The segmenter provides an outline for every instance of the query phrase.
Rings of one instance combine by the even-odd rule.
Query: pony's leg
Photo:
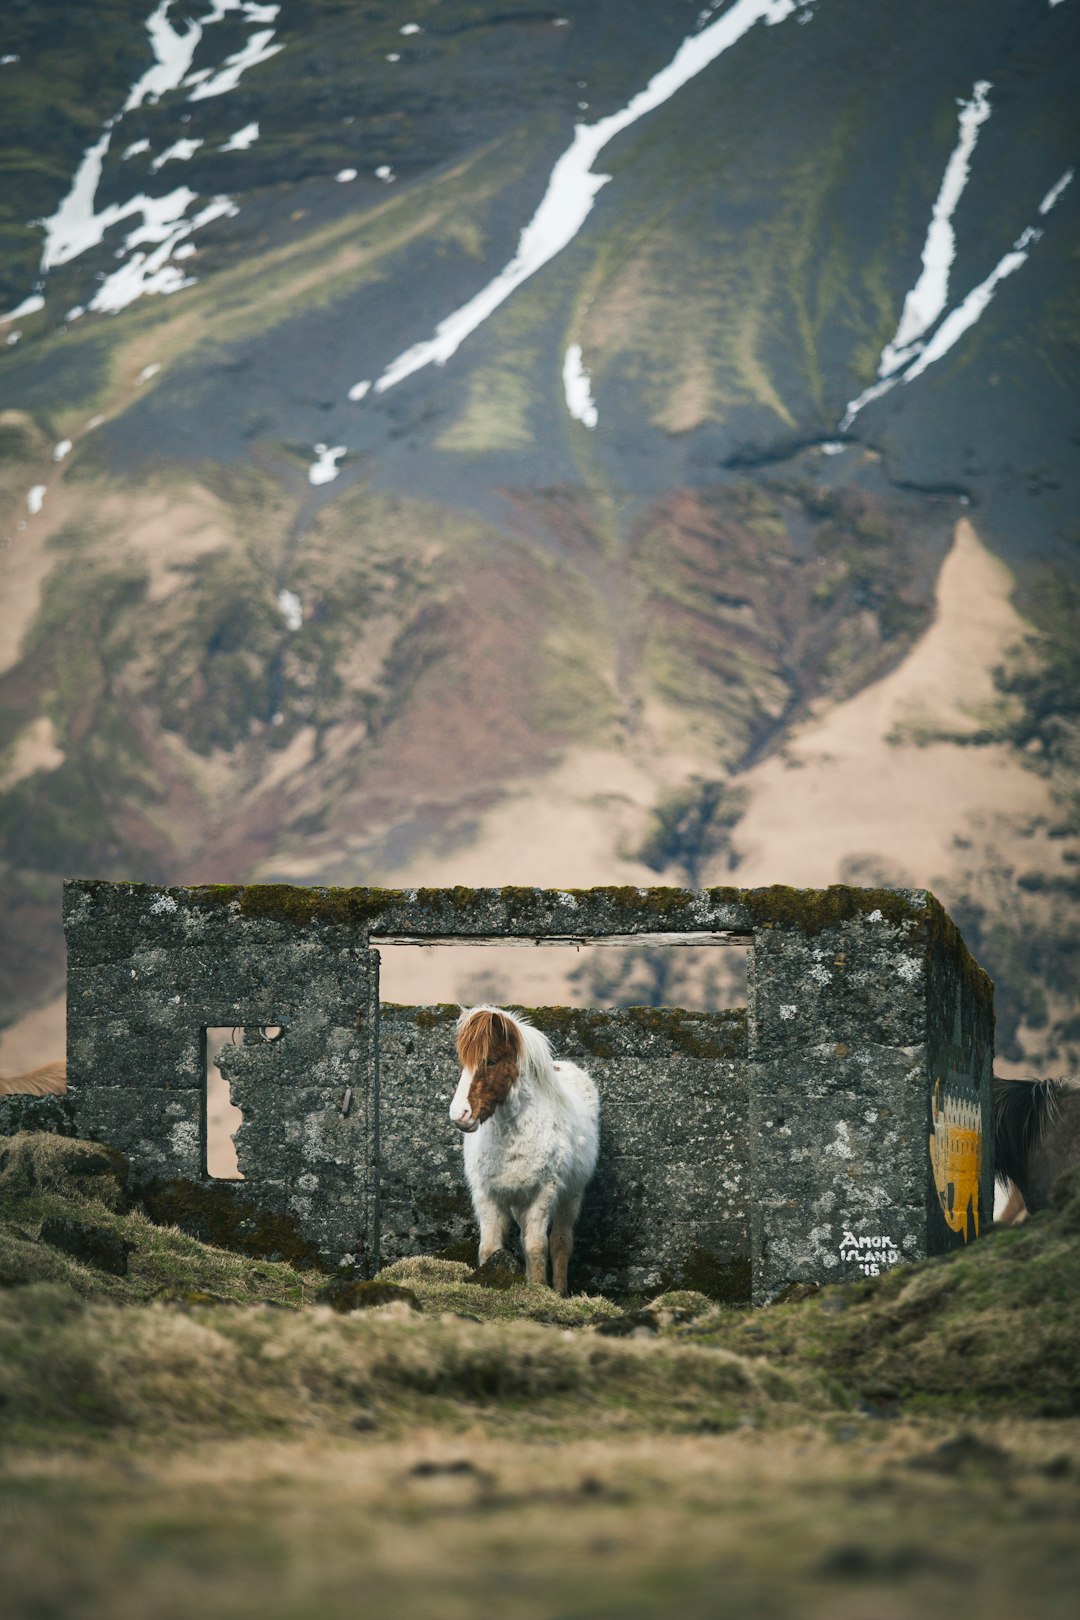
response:
[[[480,1229],[480,1237],[478,1263],[481,1267],[496,1251],[504,1246],[508,1221],[508,1213],[490,1198],[474,1196],[474,1205]]]
[[[573,1247],[573,1229],[583,1200],[579,1197],[560,1204],[555,1210],[551,1227],[550,1244],[552,1267],[552,1287],[561,1295],[568,1294],[568,1267]]]
[[[523,1235],[526,1258],[526,1278],[529,1283],[547,1284],[548,1234],[556,1194],[553,1188],[541,1193],[525,1214]]]

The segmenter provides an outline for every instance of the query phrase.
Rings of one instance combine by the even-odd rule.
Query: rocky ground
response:
[[[1054,1211],[1018,1229],[995,1231],[968,1251],[757,1311],[724,1309],[693,1293],[643,1300],[560,1299],[504,1268],[476,1275],[462,1262],[408,1259],[357,1289],[308,1271],[210,1248],[128,1206],[118,1157],[96,1145],[27,1134],[0,1142],[0,1422],[5,1444],[0,1490],[4,1587],[11,1616],[299,1617],[311,1615],[648,1617],[665,1615],[909,1620],[943,1604],[1000,1619],[1072,1616],[1080,1561],[1075,1526],[1080,1500],[1080,1295],[1076,1289],[1080,1183],[1060,1185]]]

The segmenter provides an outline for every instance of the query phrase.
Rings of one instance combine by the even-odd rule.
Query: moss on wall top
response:
[[[520,1007],[512,1005],[556,1043],[560,1052],[577,1051],[601,1058],[616,1056],[629,1042],[636,1050],[644,1037],[654,1036],[670,1047],[697,1058],[736,1061],[747,1057],[747,1013],[741,1008],[717,1012],[691,1011],[675,1007],[633,1007],[614,1009],[576,1008],[557,1006]],[[461,1009],[455,1004],[443,1003],[420,1007],[385,1004],[385,1013],[395,1017],[411,1017],[419,1028],[430,1029],[455,1023]]]
[[[254,884],[250,885],[208,885],[170,891],[174,898],[187,898],[192,904],[208,908],[216,906],[233,907],[241,916],[287,922],[299,926],[314,922],[366,929],[387,907],[404,899],[404,891],[345,887],[311,887],[282,884]]]
[[[955,964],[963,994],[988,1013],[991,1039],[994,1027],[994,982],[970,953],[957,925],[934,896],[928,894],[926,909],[928,928],[928,952],[932,959],[940,957]]]
[[[750,913],[756,927],[787,928],[813,935],[845,922],[879,913],[881,920],[896,925],[924,918],[930,895],[925,890],[900,890],[832,885],[825,889],[801,889],[781,884],[756,889],[733,891]]]
[[[384,935],[421,939],[437,937],[600,938],[617,934],[722,933],[750,944],[756,932],[782,930],[814,936],[842,924],[867,919],[906,929],[912,950],[954,960],[967,991],[981,1004],[992,1000],[993,984],[970,955],[957,928],[934,896],[923,889],[901,890],[834,885],[824,889],[802,889],[780,885],[752,889],[613,886],[571,890],[517,887],[389,889],[361,887],[310,887],[285,884],[209,885],[165,889],[152,885],[79,880],[67,883],[65,912],[69,925],[125,911],[129,898],[154,914],[156,926],[168,924],[157,899],[168,896],[168,916],[186,907],[205,912],[220,908],[241,917],[304,927],[311,925],[356,931],[363,945]],[[80,902],[90,902],[90,916]]]
[[[575,1048],[599,1057],[612,1055],[616,1036],[621,1046],[628,1038],[635,1047],[643,1037],[656,1037],[672,1048],[700,1058],[738,1060],[747,1056],[747,1018],[745,1008],[713,1013],[686,1010],[675,1007],[631,1007],[614,1010],[551,1007],[522,1009],[543,1032],[557,1038],[562,1049]]]
[[[391,889],[360,887],[311,887],[283,884],[218,884],[164,889],[146,884],[76,880],[67,885],[70,894],[94,900],[167,894],[178,904],[208,909],[226,907],[243,916],[274,919],[300,925],[321,922],[421,938],[449,931],[468,936],[487,932],[534,937],[632,932],[728,932],[749,937],[756,927],[785,927],[812,933],[878,910],[884,920],[895,923],[926,918],[929,895],[923,890],[864,889],[838,885],[822,890],[774,886],[756,889],[612,886],[573,890],[520,887]]]

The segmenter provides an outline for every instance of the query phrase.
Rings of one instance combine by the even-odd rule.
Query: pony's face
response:
[[[493,1009],[479,1008],[466,1014],[459,1020],[456,1045],[462,1067],[459,1083],[450,1106],[450,1119],[464,1132],[472,1133],[505,1101],[518,1075],[523,1046],[521,1035],[514,1022],[506,1015]]]

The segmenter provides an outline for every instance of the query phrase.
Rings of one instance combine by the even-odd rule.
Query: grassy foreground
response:
[[[698,1294],[666,1295],[637,1312],[529,1286],[482,1286],[460,1262],[400,1261],[347,1313],[315,1301],[327,1278],[210,1248],[125,1208],[119,1159],[97,1145],[27,1135],[0,1140],[0,1589],[11,1617],[171,1617],[433,1616],[742,1616],[906,1620],[943,1601],[991,1617],[1073,1616],[1080,1568],[1080,1183],[1061,1187],[1058,1212],[980,1243],[969,1252],[757,1312],[720,1309]],[[94,1261],[68,1252],[90,1243]]]

